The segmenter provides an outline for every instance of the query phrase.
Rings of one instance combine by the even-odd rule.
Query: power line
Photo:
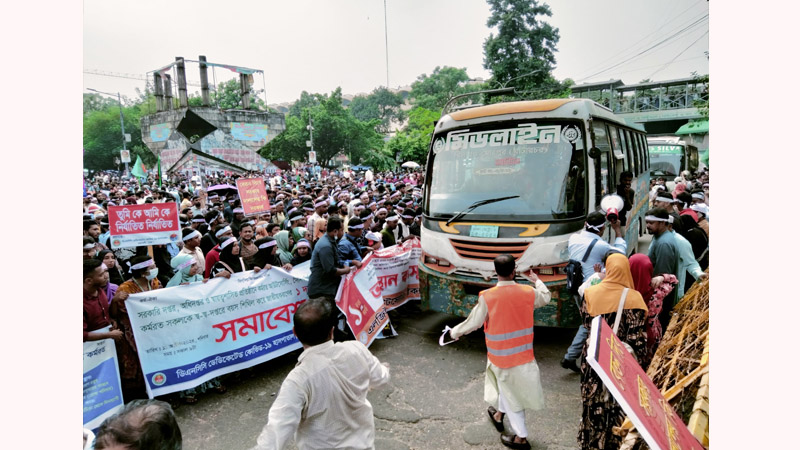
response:
[[[87,69],[82,72],[86,74],[129,79],[144,81],[148,83],[150,82],[149,77],[142,75],[131,74],[125,73],[118,73],[106,71]],[[202,87],[200,83],[196,82],[192,82],[187,80],[187,85],[198,87]],[[177,82],[173,81],[173,85]],[[213,89],[213,86],[209,86],[209,87]]]
[[[671,60],[651,74],[646,78],[651,78],[657,73],[665,69],[672,63],[681,55],[698,42],[710,32],[707,31],[702,34],[699,38],[694,41],[687,47],[679,53]]]
[[[600,74],[606,72],[623,64],[639,57],[684,33],[708,19],[709,15],[707,14],[701,18],[668,37],[640,52],[633,56],[611,66],[595,73],[576,81],[583,81]]]
[[[639,44],[643,42],[649,37],[657,33],[667,25],[671,23],[695,6],[697,4],[692,4],[691,6],[675,16],[671,19],[665,22],[659,27],[655,30],[647,34],[630,46],[624,49],[610,57],[606,61],[611,60],[630,51],[635,49]],[[692,21],[697,20],[697,17],[689,20]],[[585,71],[584,73],[591,72],[589,71]]]

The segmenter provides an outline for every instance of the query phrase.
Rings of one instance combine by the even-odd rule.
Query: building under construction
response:
[[[141,129],[143,141],[153,153],[161,158],[162,170],[167,173],[182,172],[192,174],[220,172],[242,173],[246,171],[261,171],[269,169],[271,164],[256,152],[285,129],[284,114],[250,110],[253,74],[264,72],[257,69],[208,62],[205,56],[200,56],[198,61],[187,60],[178,56],[173,63],[153,71],[153,78],[157,112],[141,118]],[[241,100],[240,109],[223,110],[211,104],[208,76],[208,69],[219,67],[239,73]],[[186,63],[196,63],[199,68],[202,106],[197,107],[189,106],[187,89],[186,72]],[[177,89],[177,102],[173,94],[173,82]]]

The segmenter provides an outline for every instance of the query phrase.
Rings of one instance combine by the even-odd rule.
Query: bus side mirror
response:
[[[589,155],[592,159],[596,159],[599,158],[601,151],[596,147],[591,147],[589,151]]]

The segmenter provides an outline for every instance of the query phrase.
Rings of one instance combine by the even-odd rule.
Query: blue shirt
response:
[[[346,264],[350,265],[351,262],[355,260],[360,261],[362,260],[359,250],[358,246],[354,238],[348,234],[345,234],[343,238],[339,240],[338,247],[342,259]]]
[[[626,254],[627,245],[624,239],[620,237],[615,239],[613,246],[602,239],[602,237],[586,230],[583,230],[570,236],[568,243],[569,258],[581,262],[582,273],[584,283],[594,272],[594,265],[598,263],[602,264],[603,258],[612,248]],[[594,246],[585,262],[583,262],[584,256],[593,240],[599,241]]]
[[[648,254],[653,265],[653,273],[655,277],[666,273],[678,276],[679,258],[680,253],[676,239],[674,234],[668,231],[666,231],[657,236],[655,234],[650,245]]]
[[[341,276],[336,274],[337,269],[342,267],[336,244],[330,240],[329,235],[326,234],[318,240],[312,252],[310,267],[310,274],[308,282],[308,294],[309,298],[324,296],[335,297],[339,284],[341,280]]]

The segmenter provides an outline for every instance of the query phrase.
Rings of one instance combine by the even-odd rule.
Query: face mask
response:
[[[158,268],[154,268],[156,269],[151,269],[148,274],[145,275],[146,279],[149,281],[150,281],[157,277],[158,273]]]

